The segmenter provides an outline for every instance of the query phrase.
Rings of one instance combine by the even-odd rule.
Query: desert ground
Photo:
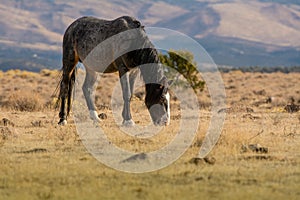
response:
[[[172,164],[162,169],[146,173],[126,173],[108,167],[97,160],[88,152],[77,133],[72,112],[67,126],[58,126],[58,110],[55,106],[57,94],[55,92],[59,79],[59,71],[43,70],[39,73],[15,70],[0,73],[0,199],[296,199],[300,199],[300,114],[298,105],[300,104],[300,73],[255,73],[236,71],[222,74],[226,92],[226,117],[220,138],[212,151],[203,159],[196,158],[210,122],[211,114],[210,96],[206,88],[198,94],[200,109],[199,124],[196,137],[185,153]],[[110,101],[112,88],[118,83],[118,74],[103,75],[97,87],[95,98],[99,114],[104,112],[104,116],[99,125],[106,131],[108,138],[117,146],[135,152],[148,152],[162,147],[172,139],[180,121],[179,102],[173,95],[171,99],[171,124],[152,138],[135,138],[122,133],[114,121]],[[143,94],[141,89],[132,100],[133,118],[138,125],[150,120],[142,100]]]

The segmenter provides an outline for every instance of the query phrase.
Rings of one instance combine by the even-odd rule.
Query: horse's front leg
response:
[[[90,70],[86,69],[86,75],[84,83],[82,88],[86,101],[89,111],[90,117],[93,121],[98,123],[99,122],[101,121],[99,117],[98,116],[94,102],[92,98],[94,97],[94,84],[96,83],[97,79],[97,75],[95,71]]]
[[[123,99],[124,102],[122,114],[123,119],[123,123],[121,123],[125,126],[134,126],[135,124],[132,118],[130,110],[131,91],[131,90],[129,78],[129,71],[122,73],[122,69],[119,73],[120,73],[120,81],[122,89]]]

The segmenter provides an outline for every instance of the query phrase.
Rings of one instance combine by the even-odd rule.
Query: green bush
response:
[[[194,60],[194,56],[191,52],[182,50],[180,51],[171,50],[166,54],[159,54],[159,56],[161,63],[175,70],[168,70],[168,68],[166,68],[165,72],[166,76],[170,79],[174,79],[176,76],[177,72],[181,74],[197,94],[199,91],[203,91],[205,84],[205,83],[201,78],[196,66],[196,62]],[[174,80],[176,85],[181,85],[185,82],[181,80]]]

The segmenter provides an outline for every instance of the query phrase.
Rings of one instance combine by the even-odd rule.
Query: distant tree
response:
[[[173,79],[177,76],[176,75],[178,71],[186,80],[196,93],[200,92],[198,91],[203,91],[205,84],[205,82],[201,79],[198,71],[196,65],[197,64],[194,60],[194,56],[191,52],[182,50],[179,51],[171,50],[166,54],[159,54],[160,59],[161,63],[175,70],[168,70],[167,68],[165,73],[168,77],[169,78]],[[174,80],[174,81],[178,82],[174,84],[181,84],[184,82],[181,80]]]

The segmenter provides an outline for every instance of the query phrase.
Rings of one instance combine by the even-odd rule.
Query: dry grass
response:
[[[0,72],[0,92],[1,90],[0,101],[1,109],[9,110],[22,111],[38,111],[43,110],[51,106],[55,98],[54,93],[57,84],[59,80],[59,72],[54,70],[43,70],[39,73],[37,73],[19,70],[10,70],[6,72]]]
[[[200,122],[196,137],[184,155],[170,166],[155,172],[140,174],[123,173],[110,168],[100,163],[86,150],[77,134],[75,125],[71,118],[68,125],[63,127],[57,126],[58,112],[50,109],[39,110],[32,112],[25,111],[21,112],[1,105],[0,122],[0,199],[198,199],[299,199],[300,173],[300,156],[299,152],[300,138],[300,112],[290,113],[284,111],[284,106],[289,103],[291,95],[297,104],[299,98],[299,88],[296,84],[300,78],[300,74],[258,74],[235,72],[223,74],[227,95],[227,102],[228,106],[226,119],[219,142],[210,154],[206,160],[193,159],[198,152],[210,121],[211,114],[207,108],[201,108]],[[110,107],[102,106],[109,105],[109,95],[104,95],[113,88],[113,82],[117,80],[117,75],[112,74],[105,77],[113,81],[98,85],[98,101],[99,113],[106,113],[108,117],[99,124],[105,130],[109,139],[116,145],[122,148],[136,152],[147,151],[158,149],[168,143],[176,133],[180,119],[180,114],[176,108],[178,102],[173,101],[171,125],[159,134],[151,138],[139,139],[121,133],[114,121]],[[30,87],[34,90],[38,87],[43,87],[37,93],[39,102],[46,102],[52,99],[51,95],[56,86],[55,75],[47,75],[43,73],[25,77],[2,73],[0,94],[6,95],[14,91],[9,84],[12,78],[18,87],[17,92],[23,93],[22,89]],[[133,117],[137,123],[142,124],[149,120],[141,100],[135,97],[132,108],[135,112]],[[255,103],[270,96],[282,99],[282,103],[278,104],[268,102]],[[258,144],[268,151],[252,150],[248,146]],[[201,95],[207,99],[208,95],[205,90]],[[3,122],[4,117],[10,122]],[[4,95],[0,99],[7,100]]]
[[[41,103],[41,99],[39,95],[38,94],[29,92],[30,91],[23,92],[17,91],[19,92],[14,92],[13,94],[9,96],[7,102],[3,105],[11,109],[17,111],[27,111],[31,112],[34,111],[38,111],[42,109],[43,108],[43,104]]]

